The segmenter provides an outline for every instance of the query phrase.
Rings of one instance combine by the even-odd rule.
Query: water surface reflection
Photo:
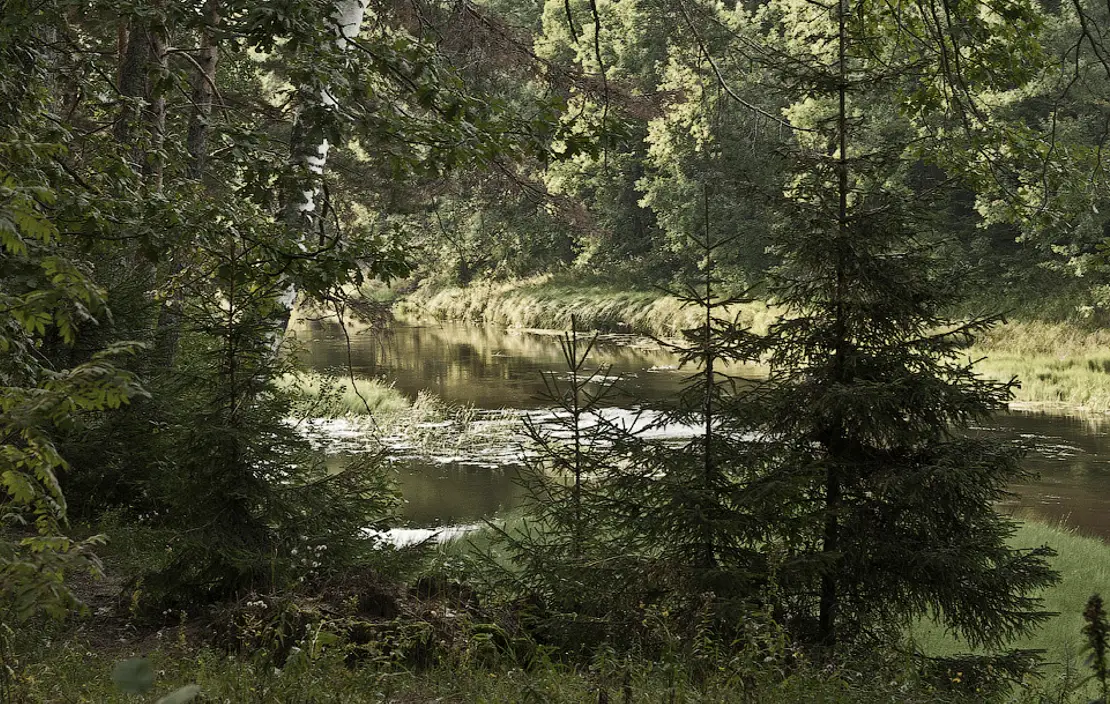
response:
[[[560,372],[564,367],[557,334],[452,324],[417,327],[400,325],[383,334],[360,333],[352,336],[349,359],[356,374],[386,379],[412,399],[421,391],[429,391],[454,404],[467,404],[482,409],[531,409],[544,407],[542,372]],[[1018,411],[1000,415],[977,431],[1030,444],[1027,466],[1039,474],[1039,478],[1013,488],[1018,496],[999,507],[1016,515],[1063,522],[1084,533],[1110,538],[1110,420]],[[400,485],[406,499],[405,517],[411,524],[423,526],[473,522],[520,504],[521,492],[513,481],[514,468],[493,469],[468,466],[465,462],[441,463],[408,460],[398,463]],[[611,366],[610,374],[623,376],[629,396],[610,400],[615,405],[629,404],[636,398],[652,401],[672,400],[682,387],[683,373],[675,369],[676,357],[647,340],[610,335],[599,339],[592,359],[595,366]],[[299,330],[304,358],[311,368],[346,373],[349,349],[338,326],[319,325]]]

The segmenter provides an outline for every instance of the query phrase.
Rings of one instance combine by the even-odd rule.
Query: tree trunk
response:
[[[114,137],[121,146],[130,147],[130,160],[147,180],[147,186],[153,191],[161,191],[162,169],[160,152],[163,145],[165,126],[165,103],[159,86],[156,90],[150,79],[152,73],[162,76],[167,69],[165,27],[160,16],[151,18],[132,17],[126,29],[121,28],[117,38],[122,49],[118,80],[119,92],[126,102],[113,130]]]
[[[219,42],[212,34],[222,21],[222,0],[206,0],[204,7],[204,24],[201,31],[200,46],[197,57],[197,66],[192,78],[192,113],[187,135],[187,150],[189,154],[188,171],[190,177],[196,179],[203,178],[208,156],[207,142],[210,131],[210,122],[216,83],[216,72],[219,55]]]
[[[208,146],[213,99],[216,94],[216,72],[219,56],[219,40],[213,35],[222,20],[222,0],[206,0],[204,7],[204,24],[200,31],[200,45],[191,81],[192,89],[191,97],[192,111],[186,137],[186,145],[189,156],[186,169],[189,177],[196,180],[203,180],[207,166]],[[183,300],[180,292],[174,291],[160,306],[153,357],[160,368],[171,369],[175,363],[181,334]],[[188,251],[176,254],[169,266],[172,278],[184,269]]]
[[[120,33],[120,39],[123,43],[119,73],[119,91],[125,102],[121,114],[113,128],[113,134],[117,142],[123,147],[130,146],[130,160],[137,166],[142,163],[145,151],[141,142],[137,137],[138,127],[142,121],[142,103],[149,99],[148,69],[152,54],[149,24],[136,18],[129,20],[127,28]]]
[[[838,182],[837,241],[837,263],[835,296],[836,334],[834,357],[834,381],[839,384],[849,381],[850,374],[846,362],[848,340],[845,281],[846,257],[849,232],[848,212],[849,168],[847,152],[847,120],[846,99],[847,95],[846,36],[847,0],[838,0],[838,60],[837,169]],[[830,430],[826,448],[831,460],[826,471],[825,492],[825,522],[823,534],[822,551],[825,561],[823,567],[820,596],[819,637],[821,643],[830,647],[837,643],[836,624],[839,601],[838,588],[839,516],[842,494],[839,463],[846,451],[843,425],[837,421]]]
[[[290,160],[292,172],[285,186],[283,218],[290,230],[298,233],[304,243],[315,228],[323,226],[321,219],[325,215],[317,202],[322,190],[321,185],[330,145],[326,138],[317,144],[306,144],[304,123],[298,114],[294,119],[290,140]],[[357,39],[369,0],[336,0],[330,20],[335,28],[335,44],[342,51],[346,50],[348,42]],[[331,109],[337,108],[335,99],[325,86],[317,96],[303,89],[298,92],[301,104],[316,104]],[[296,287],[290,283],[278,299],[284,309],[284,323],[288,324],[297,295]],[[280,346],[284,328],[273,341],[275,350]]]

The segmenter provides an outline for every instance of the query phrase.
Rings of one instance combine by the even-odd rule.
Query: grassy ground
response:
[[[1012,541],[1015,546],[1030,547],[1046,544],[1058,552],[1051,565],[1061,574],[1061,582],[1043,593],[1044,609],[1057,613],[1037,632],[1014,643],[1012,647],[1044,649],[1047,681],[1052,684],[1069,678],[1073,681],[1088,674],[1084,661],[1082,630],[1084,624],[1082,614],[1088,598],[1096,592],[1110,597],[1110,545],[1099,539],[1080,535],[1069,529],[1036,522],[1022,523]],[[931,655],[949,655],[969,652],[967,645],[946,633],[933,622],[923,621],[912,630],[912,638],[921,651]]]
[[[148,655],[158,678],[148,696],[123,694],[108,676],[119,655],[88,651],[71,643],[59,648],[48,661],[36,663],[19,673],[13,702],[63,702],[104,704],[150,702],[182,685],[198,684],[204,701],[239,704],[366,703],[507,703],[662,702],[700,704],[751,702],[763,704],[794,704],[802,702],[837,704],[970,702],[976,698],[933,690],[904,674],[893,678],[886,672],[820,669],[802,664],[787,672],[768,671],[755,675],[749,667],[724,668],[695,676],[676,663],[627,660],[597,663],[589,667],[574,667],[541,660],[526,669],[507,663],[469,660],[483,648],[463,652],[459,660],[416,671],[381,662],[348,666],[338,654],[303,658],[280,669],[262,657],[230,657],[215,651],[161,646]]]

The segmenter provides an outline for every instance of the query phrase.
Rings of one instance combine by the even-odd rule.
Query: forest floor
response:
[[[424,566],[410,572],[408,582],[382,579],[374,569],[317,587],[310,596],[255,595],[200,613],[142,613],[135,608],[138,588],[117,571],[130,564],[110,547],[106,556],[107,581],[78,584],[91,611],[64,624],[43,624],[14,635],[16,657],[8,702],[148,703],[184,684],[199,684],[205,702],[298,704],[312,702],[459,702],[727,702],[926,703],[986,701],[981,685],[963,670],[926,673],[905,652],[950,656],[970,650],[925,619],[908,632],[903,653],[856,653],[836,662],[816,661],[770,638],[756,649],[735,650],[708,641],[695,645],[675,641],[661,656],[599,655],[584,661],[547,648],[522,635],[510,611],[486,608],[455,580],[418,579],[470,550],[462,541],[434,549]],[[1042,677],[1028,677],[995,700],[1019,704],[1089,701],[1092,694],[1082,661],[1082,609],[1091,592],[1110,593],[1110,544],[1057,527],[1025,522],[1013,539],[1016,545],[1048,544],[1059,552],[1053,563],[1063,576],[1060,584],[1044,592],[1045,608],[1059,613],[1044,628],[1013,645],[1045,651]],[[154,687],[145,698],[121,692],[112,679],[117,663],[136,657],[146,658],[155,676]]]

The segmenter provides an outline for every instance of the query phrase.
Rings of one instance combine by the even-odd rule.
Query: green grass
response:
[[[132,646],[95,646],[74,638],[16,665],[12,703],[61,702],[108,704],[151,702],[181,686],[198,684],[204,701],[240,704],[367,703],[413,704],[431,702],[454,703],[578,703],[604,701],[637,703],[714,704],[755,701],[764,704],[824,703],[829,704],[933,704],[976,701],[976,697],[959,697],[951,692],[939,692],[917,681],[912,670],[883,667],[820,667],[795,658],[788,666],[769,666],[763,657],[743,656],[695,673],[685,661],[639,659],[634,656],[598,658],[589,666],[556,663],[542,654],[526,667],[497,652],[488,639],[474,637],[460,643],[435,666],[415,670],[384,656],[344,662],[343,650],[337,647],[313,657],[311,646],[279,668],[262,653],[233,656],[176,642],[172,627],[160,643]],[[119,692],[109,676],[115,663],[140,654],[149,658],[157,677],[151,690],[143,696]]]
[[[448,288],[431,291],[420,291],[395,305],[395,311],[402,317],[473,322],[521,328],[567,329],[573,313],[582,328],[604,331],[621,331],[669,337],[677,336],[682,330],[700,324],[702,312],[684,307],[678,299],[656,290],[633,291],[594,285],[579,285],[555,282],[547,276],[523,281],[505,282],[477,282],[465,288]],[[775,317],[765,304],[749,303],[733,306],[721,317],[735,317],[758,330],[764,330]]]
[[[334,417],[372,415],[394,415],[408,410],[412,405],[405,396],[391,385],[375,379],[357,378],[329,376],[314,372],[303,372],[295,374],[287,374],[277,380],[279,387],[298,391],[300,398],[297,406],[298,410],[312,417]]]
[[[527,523],[534,526],[534,521],[528,518],[524,509],[518,508],[499,515],[489,521],[497,528],[486,526],[480,527],[463,535],[439,544],[436,548],[437,556],[435,561],[438,566],[454,566],[447,570],[451,577],[464,580],[468,578],[466,571],[474,560],[484,561],[488,557],[503,569],[511,570],[515,569],[510,556],[499,545],[499,529],[511,535],[519,535]]]
[[[1110,411],[1110,355],[1072,356],[1057,357],[1049,356],[1023,356],[1006,352],[987,352],[988,356],[977,363],[976,369],[985,376],[1003,381],[1017,376],[1021,385],[1015,392],[1015,400],[1021,403],[1079,410],[1099,413]]]
[[[1020,402],[1078,409],[1094,412],[1110,411],[1110,329],[1085,327],[1081,324],[1033,321],[1014,321],[997,327],[985,336],[968,352],[972,359],[984,358],[977,363],[977,369],[986,376],[1003,380],[1016,376],[1022,384],[1016,392],[1016,400]]]
[[[1035,633],[1013,643],[1012,647],[1042,649],[1046,651],[1046,673],[1050,682],[1077,672],[1080,678],[1089,674],[1084,665],[1082,630],[1084,623],[1082,616],[1088,598],[1096,592],[1110,597],[1110,545],[1099,539],[1080,535],[1071,529],[1034,522],[1021,523],[1012,541],[1014,546],[1029,547],[1047,544],[1058,552],[1051,565],[1061,574],[1061,582],[1042,593],[1045,610],[1057,613]],[[923,652],[933,655],[948,655],[970,652],[966,644],[946,633],[933,622],[923,621],[912,629],[912,638]]]

